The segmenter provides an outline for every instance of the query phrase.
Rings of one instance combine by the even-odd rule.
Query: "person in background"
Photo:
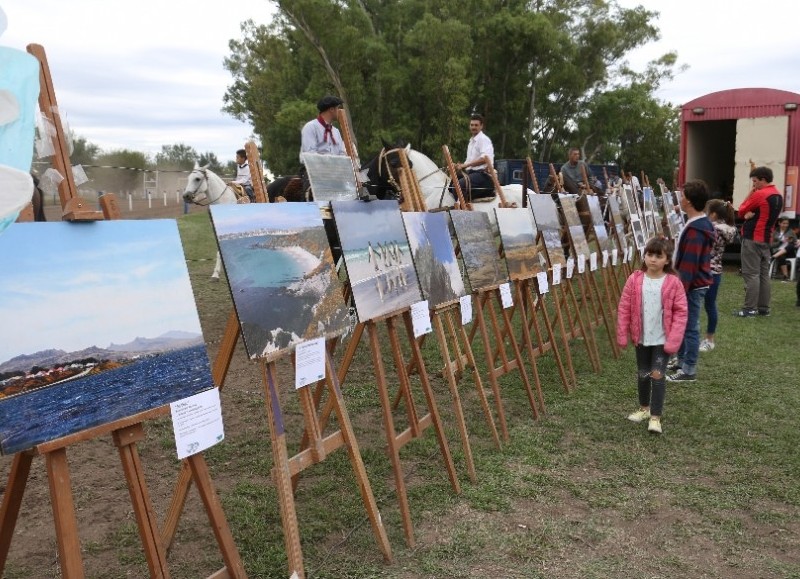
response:
[[[777,223],[777,227],[773,233],[771,247],[772,255],[772,259],[776,261],[775,265],[778,266],[773,271],[778,270],[782,280],[789,280],[789,272],[787,260],[796,257],[797,252],[796,249],[797,237],[793,230],[789,228],[789,218],[780,218]]]
[[[251,174],[250,169],[245,150],[243,149],[236,150],[236,157],[237,173],[236,178],[231,182],[242,186],[251,202],[255,202],[255,197],[252,185]]]
[[[639,409],[627,416],[628,420],[638,423],[649,419],[648,430],[653,433],[662,434],[661,419],[666,388],[665,377],[667,362],[670,355],[676,353],[682,342],[687,320],[687,301],[683,285],[671,267],[671,249],[668,240],[654,237],[645,246],[642,268],[628,276],[618,306],[617,329],[617,342],[624,349],[627,345],[629,336],[636,350],[639,404]]]
[[[584,186],[589,186],[584,183],[583,171],[585,170],[587,177],[592,174],[584,161],[580,159],[581,153],[580,149],[576,147],[571,147],[568,153],[568,161],[561,166],[560,172],[564,180],[565,190],[570,191],[575,189],[579,190]],[[568,179],[573,183],[575,187],[570,187],[566,179]]]
[[[471,135],[468,145],[465,162],[454,165],[456,170],[467,174],[458,180],[462,193],[467,200],[472,199],[491,197],[495,196],[494,183],[487,169],[493,166],[494,158],[494,151],[491,139],[483,132],[484,124],[484,117],[479,114],[471,114],[469,128]],[[451,193],[455,196],[455,188],[451,186]]]
[[[773,229],[783,206],[783,197],[772,183],[773,173],[770,168],[761,166],[751,170],[752,191],[738,208],[738,215],[746,220],[742,226],[741,269],[745,285],[744,305],[741,309],[734,311],[733,315],[739,317],[768,316],[771,296],[769,266],[771,258],[770,243]]]
[[[673,266],[686,291],[688,310],[688,318],[683,340],[675,360],[668,367],[676,372],[667,376],[668,380],[674,382],[694,382],[696,378],[700,339],[700,312],[708,289],[713,283],[710,261],[711,253],[716,235],[712,224],[703,211],[710,197],[707,186],[703,180],[690,180],[684,185],[680,203],[682,211],[686,213],[688,218],[677,240],[673,256]]]
[[[716,198],[709,201],[706,206],[705,212],[714,227],[716,235],[710,259],[713,282],[705,294],[704,303],[707,316],[707,330],[705,338],[700,342],[699,352],[709,352],[715,348],[715,333],[718,320],[718,310],[716,301],[722,278],[722,259],[726,246],[732,242],[735,236],[734,215],[732,205],[720,199]]]
[[[303,153],[313,153],[327,155],[346,155],[344,142],[339,129],[333,126],[332,122],[337,119],[338,109],[343,105],[343,100],[335,96],[328,95],[320,99],[317,104],[318,116],[305,124],[301,131],[301,146],[299,155],[301,166],[300,175],[303,181],[303,191],[306,195],[310,188],[310,183],[303,159]]]

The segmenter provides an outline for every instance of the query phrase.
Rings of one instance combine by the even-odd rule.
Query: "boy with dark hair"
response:
[[[710,197],[706,183],[701,180],[690,180],[684,184],[683,193],[680,199],[681,210],[687,215],[687,220],[676,243],[673,255],[673,266],[682,283],[687,296],[688,312],[687,324],[683,340],[675,361],[668,368],[677,371],[666,378],[673,382],[692,382],[696,380],[696,376],[700,342],[700,314],[706,293],[713,282],[710,259],[716,235],[713,225],[703,211]]]
[[[745,219],[742,229],[741,260],[741,269],[745,284],[745,292],[744,307],[740,310],[735,311],[734,315],[739,317],[768,316],[771,296],[769,268],[771,258],[770,245],[772,233],[779,215],[783,207],[783,197],[772,183],[773,173],[770,168],[761,166],[750,171],[752,186],[751,192],[738,209],[739,216]]]
[[[252,185],[251,174],[249,164],[247,158],[245,149],[240,149],[236,151],[236,157],[237,173],[236,178],[231,182],[238,184],[243,188],[251,202],[255,202],[255,197]]]

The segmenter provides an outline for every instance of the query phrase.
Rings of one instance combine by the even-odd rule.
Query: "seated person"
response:
[[[773,233],[771,247],[772,257],[776,262],[782,279],[789,279],[788,260],[797,256],[797,236],[789,227],[789,218],[780,218],[778,221],[778,226]]]
[[[459,185],[463,194],[467,200],[494,197],[495,193],[493,180],[487,170],[494,163],[494,154],[493,145],[489,137],[483,133],[484,117],[479,114],[472,114],[470,119],[469,128],[471,135],[469,142],[465,161],[455,165],[456,170],[464,172],[464,176],[459,179]],[[454,197],[456,196],[454,186],[450,185],[450,190]]]

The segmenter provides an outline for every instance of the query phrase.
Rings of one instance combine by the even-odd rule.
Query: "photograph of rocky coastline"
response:
[[[213,387],[209,362],[175,220],[121,220],[79,224],[63,222],[17,223],[0,235],[0,262],[5,266],[0,281],[0,398],[0,454],[16,453],[39,444],[165,405]]]
[[[214,205],[210,207],[213,224],[248,356],[252,359],[273,360],[292,351],[299,342],[320,337],[328,339],[341,335],[349,328],[349,317],[343,300],[342,285],[337,276],[319,208],[316,203],[278,203],[274,204]]]
[[[493,234],[488,214],[476,211],[451,210],[450,213],[470,286],[473,292],[497,286],[508,281],[508,273],[504,259],[500,257],[498,247]]]
[[[428,300],[431,309],[454,302],[466,293],[464,282],[455,253],[449,229],[449,218],[445,212],[432,213],[424,212],[403,212],[402,215],[406,228],[415,266],[424,298]]]

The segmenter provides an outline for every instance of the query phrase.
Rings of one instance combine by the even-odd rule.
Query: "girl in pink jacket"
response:
[[[671,260],[672,253],[669,241],[662,239],[650,239],[645,248],[642,269],[631,274],[627,280],[618,305],[617,330],[617,341],[621,348],[627,347],[628,335],[636,348],[637,372],[640,409],[626,417],[631,421],[639,423],[649,418],[648,430],[653,433],[662,433],[661,418],[665,393],[665,370],[670,355],[678,351],[682,341],[687,321],[687,301],[683,285],[672,269]]]

